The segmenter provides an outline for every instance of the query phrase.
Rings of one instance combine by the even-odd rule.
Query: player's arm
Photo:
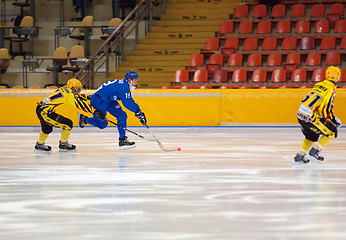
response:
[[[67,97],[67,103],[72,105],[78,110],[88,113],[92,113],[94,112],[94,108],[91,105],[89,100],[86,99],[88,98],[81,97],[80,94],[76,95],[72,94],[74,93],[69,93]]]

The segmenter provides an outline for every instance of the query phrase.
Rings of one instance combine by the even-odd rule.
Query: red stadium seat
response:
[[[325,20],[318,20],[315,25],[314,33],[329,33],[330,29],[329,28],[329,21],[324,19]]]
[[[346,68],[342,69],[340,69],[341,71],[341,75],[339,81],[340,82],[346,82]]]
[[[319,4],[315,4],[311,7],[310,18],[315,18],[313,17],[321,18],[325,16],[325,5],[320,3]]]
[[[285,17],[286,15],[286,5],[282,4],[277,4],[273,6],[271,14],[271,17]]]
[[[282,57],[281,53],[270,53],[268,57],[266,66],[269,67],[278,67],[282,65]]]
[[[306,66],[317,66],[321,65],[321,53],[319,52],[310,52],[307,57],[306,62]]]
[[[224,59],[228,59],[231,54],[238,50],[239,46],[239,39],[235,37],[227,37],[224,45],[222,49],[221,47],[221,53],[223,54],[224,58]]]
[[[340,3],[335,3],[331,5],[330,6],[328,14],[333,14],[343,16],[344,14],[344,4]]]
[[[320,50],[331,50],[335,49],[336,45],[336,38],[333,36],[323,36],[320,47]],[[341,50],[341,45],[340,48]]]
[[[338,20],[340,20],[341,16],[337,14],[327,14],[327,20],[329,21],[330,27],[331,27],[333,28]]]
[[[256,83],[266,83],[267,75],[267,71],[264,69],[256,69],[253,73],[252,75],[251,82]]]
[[[277,38],[275,37],[268,37],[264,39],[262,45],[262,50],[277,50]]]
[[[217,37],[211,37],[213,38],[208,38],[205,45],[204,50],[211,51],[218,51],[219,49],[219,38]]]
[[[238,69],[233,72],[233,73],[231,82],[234,83],[242,83],[247,82],[246,74],[246,70],[242,69]]]
[[[316,83],[314,82],[319,82],[325,80],[325,73],[326,69],[324,69],[318,68],[320,69],[315,69],[313,72],[311,80],[311,82]]]
[[[267,5],[263,4],[258,4],[254,6],[253,9],[252,17],[255,18],[265,18],[267,15]]]
[[[238,34],[252,34],[253,30],[253,22],[251,21],[241,21],[239,25]]]
[[[290,52],[287,56],[286,61],[284,65],[284,69],[286,70],[286,73],[289,77],[293,72],[293,71],[297,69],[301,62],[300,61],[300,54],[295,52],[291,53]]]
[[[286,83],[286,70],[284,69],[275,69],[272,74],[271,81],[271,83]]]
[[[245,40],[243,46],[243,51],[252,51],[257,50],[258,46],[258,39],[256,38],[248,38],[246,39]]]
[[[243,64],[243,55],[240,53],[234,53],[230,55],[228,61],[227,66],[232,67],[241,67]]]
[[[219,28],[219,32],[218,33],[222,35],[223,34],[232,34],[234,29],[234,22],[232,21],[224,21],[222,22],[221,23]]]
[[[258,67],[262,66],[262,54],[258,53],[253,53],[249,55],[247,62],[247,67]]]
[[[340,52],[332,51],[333,52],[328,52],[326,55],[325,65],[328,66],[335,65],[333,66],[340,65],[341,61],[341,56]]]
[[[305,5],[303,4],[297,3],[299,4],[296,4],[292,5],[290,17],[292,18],[299,17],[305,17]]]
[[[196,83],[207,82],[208,80],[208,71],[205,69],[199,69],[195,71],[193,78],[193,82]]]
[[[306,36],[301,39],[300,46],[300,50],[314,50],[315,48],[315,38],[312,36]]]
[[[291,31],[291,21],[289,20],[280,20],[277,24],[276,29],[276,33],[290,33]]]
[[[296,24],[295,31],[296,34],[309,33],[310,33],[310,24],[309,20],[298,20]]]
[[[199,53],[191,55],[189,63],[190,68],[191,67],[200,67],[204,66],[204,55]]]
[[[228,82],[228,73],[227,71],[223,69],[218,69],[220,70],[217,70],[214,74],[212,82],[215,83],[224,83]]]
[[[343,36],[343,37],[340,44],[340,49],[346,49],[346,36]]]
[[[334,33],[346,33],[346,19],[341,19],[337,21],[336,20],[334,31]]]
[[[270,21],[266,21],[262,20],[264,21],[259,21],[257,28],[257,29],[256,33],[259,34],[270,34],[272,31],[271,27],[271,23]]]
[[[306,82],[306,70],[304,69],[297,69],[293,71],[291,79],[291,82],[296,83]]]
[[[238,50],[239,46],[239,38],[233,37],[230,37],[226,38],[224,46],[224,48],[231,48],[235,50]]]
[[[281,50],[296,50],[296,46],[297,38],[293,37],[285,37],[283,41],[281,46]]]
[[[179,69],[181,70],[177,70],[175,74],[175,77],[174,82],[188,82],[188,71],[184,69]]]
[[[248,18],[249,14],[249,6],[244,4],[245,5],[239,5],[235,8],[234,13],[234,18]]]
[[[208,64],[205,66],[207,67],[208,75],[213,75],[216,71],[220,69],[220,65],[221,67],[223,64],[223,55],[219,53],[216,53],[211,55]]]
[[[295,65],[300,66],[301,63],[300,58],[300,54],[296,52],[291,52],[293,53],[288,53],[287,56],[286,60],[286,64],[297,64]]]

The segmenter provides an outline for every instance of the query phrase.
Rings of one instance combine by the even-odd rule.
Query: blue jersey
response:
[[[133,100],[129,86],[127,81],[125,80],[113,80],[105,83],[100,86],[95,93],[95,94],[99,95],[102,100],[106,102],[113,101],[117,101],[121,100],[124,106],[129,110],[133,112],[137,112],[140,109],[137,103]]]

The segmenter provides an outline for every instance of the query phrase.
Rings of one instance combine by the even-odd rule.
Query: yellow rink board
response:
[[[279,124],[297,124],[296,113],[302,98],[308,93],[309,89],[227,89],[193,90],[188,89],[180,90],[168,90],[158,89],[156,90],[136,90],[132,91],[134,99],[140,106],[142,110],[146,115],[150,126],[212,126],[246,124],[268,124],[272,125]],[[47,96],[54,90],[0,90],[0,97],[1,110],[0,119],[0,126],[38,126],[40,125],[35,112],[36,104],[46,96]],[[335,114],[340,118],[342,122],[346,122],[346,111],[343,105],[346,101],[346,89],[337,89],[337,93],[335,103]],[[65,116],[71,118],[76,126],[78,125],[77,114],[73,107],[67,106],[59,112]],[[128,126],[140,126],[138,119],[134,117],[134,113],[130,112],[126,110],[128,114]],[[95,91],[88,90],[83,92],[87,94],[91,94]],[[108,116],[112,120],[116,119]]]

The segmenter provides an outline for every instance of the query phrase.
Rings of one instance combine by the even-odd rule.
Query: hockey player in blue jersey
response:
[[[125,131],[122,127],[126,128],[127,126],[127,115],[125,111],[123,111],[118,101],[121,101],[124,106],[129,110],[135,113],[135,115],[144,126],[147,121],[145,115],[141,110],[138,104],[134,100],[131,95],[131,90],[136,88],[139,77],[137,73],[131,70],[130,70],[125,73],[125,79],[119,80],[118,79],[107,82],[101,85],[91,97],[91,105],[95,108],[95,112],[93,113],[93,117],[87,117],[81,114],[79,118],[79,124],[82,129],[87,123],[98,128],[103,129],[107,127],[108,123],[106,116],[108,112],[117,119],[117,123],[120,127],[118,127],[119,137],[119,146],[120,150],[124,150],[134,148],[136,147],[135,142],[129,141],[126,136]]]

